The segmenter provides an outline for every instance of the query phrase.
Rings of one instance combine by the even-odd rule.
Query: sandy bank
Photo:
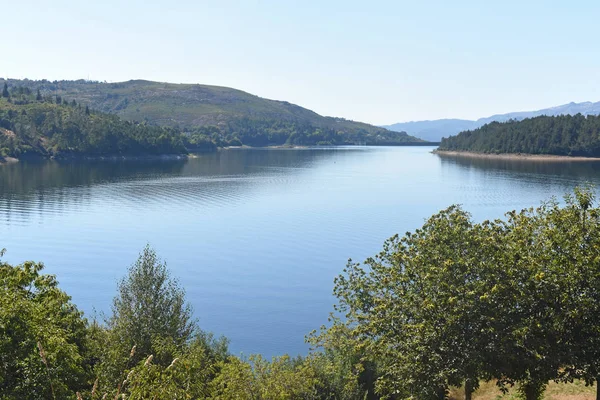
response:
[[[452,151],[434,150],[432,153],[445,157],[459,157],[472,158],[491,159],[514,160],[548,161],[565,161],[569,162],[576,161],[600,161],[600,157],[589,157],[571,156],[549,155],[514,153],[492,154],[461,151]]]
[[[0,157],[0,165],[2,164],[6,164],[18,162],[18,159],[11,157]]]

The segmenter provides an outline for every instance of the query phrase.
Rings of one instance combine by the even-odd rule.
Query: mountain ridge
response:
[[[580,113],[583,115],[596,115],[600,114],[600,102],[595,102],[587,101],[578,103],[572,102],[560,105],[532,111],[520,111],[501,114],[497,114],[487,117],[483,117],[476,120],[456,119],[444,119],[432,120],[412,121],[381,126],[387,129],[404,131],[411,135],[418,137],[424,140],[436,142],[441,141],[442,137],[446,137],[453,136],[463,131],[476,129],[490,122],[505,122],[512,119],[521,120],[527,118],[531,118],[543,115],[553,116],[562,115],[575,115]]]

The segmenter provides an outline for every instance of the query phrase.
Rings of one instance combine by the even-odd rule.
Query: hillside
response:
[[[428,141],[441,141],[442,137],[449,137],[463,131],[476,129],[491,122],[504,122],[510,120],[520,120],[545,115],[550,116],[583,114],[581,115],[596,115],[600,114],[600,102],[591,102],[573,103],[532,111],[514,112],[503,114],[498,114],[476,120],[452,119],[447,119],[405,122],[384,126],[385,128],[396,131],[403,131],[409,134]]]
[[[118,83],[107,83],[84,81],[56,81],[6,80],[9,87],[25,87],[34,92],[40,91],[43,96],[59,96],[88,106],[92,109],[117,115],[125,120],[143,122],[152,125],[180,128],[184,131],[205,130],[219,134],[228,140],[239,139],[243,144],[257,146],[290,144],[303,145],[326,144],[370,144],[375,145],[416,143],[421,141],[402,132],[391,132],[383,128],[339,118],[324,117],[312,111],[284,101],[268,100],[239,90],[223,87],[194,84],[174,84],[135,80]]]
[[[571,156],[600,157],[600,116],[576,114],[578,115],[540,116],[519,121],[513,120],[506,122],[492,122],[474,130],[462,132],[455,136],[443,139],[439,147],[441,151],[462,151],[497,154],[507,153],[537,154]]]
[[[69,102],[61,98],[44,97],[21,87],[11,91],[5,90],[0,98],[0,162],[5,157],[20,158],[33,156],[38,157],[60,157],[114,155],[155,155],[187,153],[186,145],[192,146],[191,142],[197,136],[187,137],[176,129],[129,122],[114,115],[93,111],[73,100]]]

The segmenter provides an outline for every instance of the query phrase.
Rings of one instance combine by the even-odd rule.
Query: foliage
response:
[[[149,399],[297,399],[342,400],[387,398],[428,400],[446,398],[453,387],[462,387],[467,400],[482,382],[494,382],[501,391],[515,393],[527,400],[538,400],[550,381],[597,385],[600,372],[600,217],[592,188],[578,188],[561,203],[553,199],[534,209],[508,212],[505,219],[475,223],[460,206],[451,206],[428,219],[420,229],[387,240],[381,253],[362,264],[349,261],[344,273],[336,279],[334,292],[339,301],[329,325],[311,333],[307,339],[314,349],[305,357],[282,356],[267,360],[258,354],[245,359],[229,355],[226,339],[217,339],[196,327],[182,289],[153,250],[146,247],[120,284],[112,315],[105,324],[85,320],[52,276],[40,275],[41,264],[27,263],[15,267],[0,262],[0,399],[100,398],[104,393],[110,398]]]
[[[359,398],[370,399],[378,398],[375,392],[375,383],[378,377],[377,365],[369,350],[370,342],[359,340],[349,325],[338,318],[333,314],[330,319],[331,325],[328,329],[324,324],[320,330],[311,332],[306,339],[313,346],[313,350],[320,350],[311,354],[318,369],[321,382],[325,383],[323,393],[329,393],[331,398],[342,399],[355,399]]]
[[[335,398],[330,396],[335,394],[324,391],[322,386],[325,382],[319,379],[319,373],[322,367],[319,357],[310,357],[303,359],[293,360],[288,356],[276,357],[269,361],[258,355],[252,355],[247,362],[233,356],[226,362],[221,365],[222,371],[213,383],[214,387],[212,398],[222,400],[247,399],[263,399],[267,400],[286,399],[324,399]]]
[[[176,130],[126,122],[113,115],[86,112],[76,105],[53,102],[49,99],[40,101],[34,100],[34,96],[25,91],[23,95],[13,94],[11,102],[0,98],[0,156],[24,157],[33,155],[42,156],[68,157],[79,155],[136,155],[186,153],[181,134]]]
[[[577,115],[543,116],[525,119],[520,121],[512,120],[503,123],[493,122],[471,131],[464,131],[455,136],[442,139],[439,150],[468,151],[486,153],[516,153],[539,154],[596,157],[600,156],[600,116],[591,115],[585,116],[578,114]]]
[[[203,85],[161,83],[139,80],[117,83],[107,83],[83,81],[35,81],[27,80],[6,80],[11,88],[25,87],[33,93],[39,90],[46,96],[68,98],[102,112],[117,115],[125,120],[141,122],[151,125],[174,128],[188,136],[200,131],[217,146],[234,146],[238,145],[259,146],[292,144],[297,145],[373,144],[388,145],[426,143],[403,132],[392,132],[380,127],[339,118],[323,117],[310,110],[286,102],[264,99],[235,89]],[[195,150],[194,139],[190,137],[189,148]],[[210,145],[199,150],[210,150]]]
[[[468,383],[467,399],[481,380],[495,379],[501,388],[518,383],[522,396],[527,399],[539,399],[549,380],[568,380],[580,377],[593,384],[598,375],[597,341],[600,337],[600,327],[592,315],[597,315],[600,290],[600,209],[591,208],[594,198],[591,189],[577,189],[574,196],[567,196],[565,208],[554,200],[537,208],[507,213],[507,220],[485,221],[476,225],[460,207],[453,206],[431,217],[423,227],[400,238],[396,236],[387,241],[379,256],[366,260],[366,267],[350,262],[343,275],[336,280],[335,292],[340,301],[339,307],[357,338],[368,345],[377,362],[380,375],[378,389],[380,394],[426,399],[442,398],[449,387]]]
[[[191,309],[185,300],[185,292],[170,276],[165,263],[161,261],[150,247],[146,246],[135,263],[129,268],[128,275],[119,282],[118,293],[113,302],[113,312],[107,323],[106,345],[103,360],[98,369],[103,384],[116,385],[121,378],[121,374],[128,367],[136,364],[153,354],[155,364],[167,367],[176,356],[182,353],[192,338],[196,329],[195,321],[191,318]]]
[[[40,274],[43,264],[28,262],[14,266],[0,261],[0,399],[53,399],[74,398],[75,391],[86,387],[89,377],[90,369],[86,359],[86,321],[82,318],[82,314],[70,301],[70,297],[58,288],[57,281],[53,276]]]

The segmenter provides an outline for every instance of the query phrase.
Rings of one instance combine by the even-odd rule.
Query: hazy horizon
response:
[[[291,102],[321,114],[381,125],[413,121],[452,118],[473,120],[495,114],[542,109],[568,103],[600,100],[600,90],[590,83],[600,79],[600,63],[594,29],[594,17],[600,9],[600,5],[586,0],[577,7],[535,1],[524,4],[513,1],[492,4],[464,1],[447,4],[441,1],[418,3],[382,1],[365,4],[358,2],[304,2],[299,6],[272,1],[238,2],[231,1],[131,2],[124,4],[111,0],[101,6],[58,0],[50,10],[40,1],[4,4],[4,16],[26,16],[26,23],[16,18],[5,18],[2,27],[16,38],[0,43],[3,58],[0,67],[0,76],[7,78],[61,80],[87,79],[112,82],[139,79],[177,83],[182,82],[232,87],[266,98]]]

